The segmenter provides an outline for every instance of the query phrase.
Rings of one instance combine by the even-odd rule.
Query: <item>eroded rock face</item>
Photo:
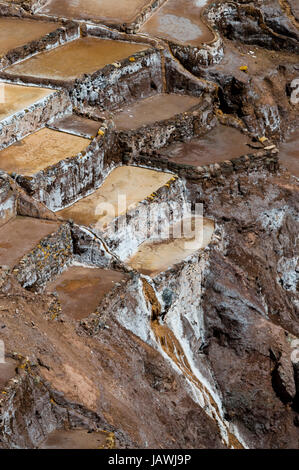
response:
[[[246,176],[239,181],[231,182],[230,187],[219,191],[217,196],[205,193],[201,194],[214,215],[224,225],[226,245],[224,252],[213,251],[210,256],[210,265],[205,278],[203,301],[206,346],[204,352],[209,360],[223,394],[224,405],[230,420],[239,420],[241,429],[253,436],[254,447],[298,447],[298,432],[295,427],[297,407],[295,399],[296,392],[290,345],[293,337],[298,337],[298,272],[291,260],[298,259],[298,190],[296,183],[282,177],[265,180],[256,174],[254,181]],[[292,404],[287,408],[286,403]]]

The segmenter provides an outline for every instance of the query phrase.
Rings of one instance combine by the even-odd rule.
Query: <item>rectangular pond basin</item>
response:
[[[29,252],[45,237],[57,231],[59,227],[59,223],[51,221],[37,219],[26,217],[17,216],[17,217],[11,220],[6,224],[0,228],[0,265],[10,267],[8,268],[13,268],[24,255]]]
[[[32,176],[40,171],[65,159],[76,155],[85,149],[89,144],[91,140],[66,133],[53,130],[47,128],[43,128],[8,147],[0,152],[0,168],[8,173],[13,172],[26,176]]]
[[[0,20],[0,56],[4,55],[11,50],[39,39],[56,30],[60,27],[59,23],[40,21],[25,19],[2,17]]]
[[[71,42],[56,48],[49,51],[43,52],[12,66],[5,69],[5,73],[9,75],[27,77],[32,77],[42,79],[49,79],[71,81],[81,77],[85,74],[91,74],[102,69],[107,65],[125,59],[138,52],[149,49],[149,45],[132,43],[123,41],[106,40],[97,38],[86,37]]]
[[[185,226],[180,227],[176,226],[168,239],[158,240],[150,240],[146,241],[139,246],[138,250],[133,256],[126,260],[127,264],[141,273],[153,277],[166,270],[176,264],[181,262],[188,257],[199,250],[204,248],[210,243],[214,230],[214,222],[209,219],[203,218],[197,220],[197,224],[195,223],[196,219],[188,219],[184,221]],[[178,237],[178,229],[181,237],[175,238],[175,233]]]
[[[157,122],[169,119],[178,114],[188,111],[201,102],[198,98],[186,95],[172,94],[157,94],[150,97],[136,102],[122,110],[114,115],[114,122],[117,130],[133,130]]]
[[[288,2],[291,8],[291,11],[297,21],[299,21],[299,7],[298,0],[289,0]]]
[[[129,208],[132,208],[163,186],[171,179],[172,174],[130,166],[123,166],[117,168],[110,173],[100,188],[90,195],[80,200],[71,206],[58,212],[57,215],[66,219],[72,219],[75,223],[87,226],[96,226],[98,230],[102,230],[119,215],[126,213]]]
[[[105,295],[111,291],[115,284],[127,278],[127,275],[118,271],[106,269],[92,268],[77,266],[71,266],[56,279],[47,285],[47,292],[57,292],[62,308],[62,313],[76,320],[80,320],[86,317],[95,311],[100,302]]]
[[[73,19],[79,19],[81,20],[92,19],[100,21],[104,21],[114,24],[132,22],[145,6],[149,4],[151,0],[66,0],[50,0],[38,10],[39,13],[51,16]]]
[[[37,103],[53,93],[53,90],[48,89],[39,87],[35,87],[16,85],[0,82],[0,125],[1,121],[19,112],[24,110],[33,105]]]
[[[140,32],[154,37],[158,37],[176,43],[186,45],[197,46],[203,43],[209,42],[214,39],[214,35],[202,19],[201,16],[202,11],[211,0],[169,0],[160,7],[141,28]]]
[[[236,129],[222,125],[218,125],[201,137],[195,138],[187,142],[182,142],[173,144],[159,151],[159,154],[173,162],[187,165],[200,166],[206,165],[232,159],[253,152],[248,144],[252,143],[249,137]]]

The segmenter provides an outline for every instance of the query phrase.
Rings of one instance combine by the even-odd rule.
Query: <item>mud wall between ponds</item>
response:
[[[16,215],[17,201],[16,194],[12,191],[9,179],[6,174],[0,171],[0,227]]]
[[[71,260],[73,252],[73,247],[71,233],[69,225],[66,223],[61,225],[57,231],[45,238],[30,252],[22,258],[12,271],[18,282],[24,287],[31,290],[39,290],[50,280],[61,272]]]
[[[26,44],[26,45],[15,48],[10,51],[2,57],[0,59],[0,70],[1,70],[15,63],[25,59],[35,54],[54,48],[67,42],[76,39],[80,37],[80,30],[79,26],[71,22],[69,22],[62,26],[57,23],[57,29],[43,37],[42,39],[36,40]],[[52,24],[55,26],[55,23]]]
[[[229,160],[199,167],[172,162],[164,156],[160,156],[159,153],[154,151],[151,155],[140,154],[133,159],[139,164],[145,165],[149,167],[173,171],[181,177],[186,179],[203,185],[203,187],[222,186],[230,175],[237,174],[244,172],[252,172],[260,170],[267,170],[275,173],[279,168],[279,153],[277,149],[267,151],[260,151],[253,154],[246,155]]]
[[[95,106],[102,110],[112,110],[131,103],[139,97],[147,97],[157,93],[162,92],[162,70],[161,57],[158,51],[149,50],[149,51],[140,52],[122,62],[121,67],[117,64],[108,65],[101,71],[85,78],[83,81],[79,80],[71,94],[72,101],[76,107],[83,110],[83,105]]]
[[[41,171],[32,177],[17,175],[16,180],[29,194],[45,204],[51,210],[55,211],[75,202],[79,198],[83,197],[98,188],[112,169],[119,165],[121,158],[119,154],[114,132],[110,129],[106,129],[104,136],[96,136],[86,150],[75,156],[66,159]]]
[[[139,153],[146,154],[166,146],[174,142],[186,140],[203,133],[213,127],[215,123],[213,108],[213,101],[208,95],[204,95],[200,104],[192,110],[177,115],[170,119],[161,122],[148,125],[136,130],[128,131],[118,131],[119,145],[124,154],[123,161],[129,161],[132,155],[138,155]]]

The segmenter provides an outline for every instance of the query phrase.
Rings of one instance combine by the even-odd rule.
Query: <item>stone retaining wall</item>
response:
[[[15,277],[22,287],[37,291],[41,289],[48,282],[61,273],[71,260],[73,252],[72,238],[69,223],[62,223],[57,231],[42,239],[38,245],[30,252],[24,256],[14,268],[12,272]]]
[[[203,93],[208,93],[213,97],[216,102],[217,99],[218,87],[215,83],[199,77],[197,77],[184,68],[180,62],[174,58],[170,51],[164,48],[163,53],[165,73],[165,85],[168,93],[182,93],[194,96],[202,96]]]
[[[33,84],[46,87],[61,88],[67,91],[75,107],[84,112],[84,106],[93,106],[102,111],[117,109],[125,104],[130,104],[140,97],[144,98],[163,91],[162,62],[160,52],[149,45],[149,49],[135,53],[121,61],[109,64],[92,74],[85,74],[80,78],[69,80],[46,78],[31,76],[13,76],[5,72],[5,70],[0,72],[0,78],[8,80],[12,83]]]
[[[87,75],[83,80],[77,80],[71,94],[72,101],[76,107],[83,110],[85,105],[93,106],[103,111],[116,109],[133,102],[140,97],[144,98],[163,91],[162,68],[160,53],[156,49],[143,50],[118,63],[107,65],[101,70],[91,75]]]
[[[200,71],[199,68],[201,66],[207,66],[217,64],[221,62],[224,56],[224,51],[223,42],[220,36],[216,33],[215,39],[212,43],[208,44],[203,44],[197,47],[189,46],[182,45],[169,42],[170,49],[173,54],[182,64],[188,70],[198,76]]]
[[[72,22],[68,22],[64,25],[57,24],[57,29],[41,38],[30,42],[25,45],[15,48],[11,50],[6,54],[0,58],[0,70],[4,69],[15,63],[28,58],[33,55],[57,47],[70,41],[76,39],[80,37],[80,30],[79,26]]]
[[[9,179],[6,174],[0,171],[0,227],[3,225],[16,215],[16,211],[17,201],[16,194],[12,191]]]
[[[53,90],[53,93],[38,101],[27,108],[12,115],[0,122],[0,150],[20,140],[25,136],[43,127],[52,120],[57,119],[72,111],[72,106],[68,94],[63,91]]]
[[[100,135],[94,138],[86,150],[72,157],[67,158],[31,176],[16,175],[16,181],[32,196],[46,205],[50,210],[57,211],[73,203],[77,200],[89,194],[99,187],[111,170],[119,164],[121,159],[119,155],[113,131],[110,128],[105,130],[104,136]]]
[[[123,263],[114,256],[109,250],[105,242],[103,241],[91,230],[81,226],[71,223],[71,230],[73,242],[74,258],[75,261],[88,265],[95,266],[99,268],[107,268],[117,270],[127,271],[127,269]]]

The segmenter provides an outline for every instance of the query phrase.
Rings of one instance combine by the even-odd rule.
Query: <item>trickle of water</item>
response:
[[[210,410],[212,416],[218,426],[220,422],[227,432],[227,445],[229,448],[242,449],[243,446],[236,437],[231,433],[226,424],[221,417],[221,413],[217,404],[209,391],[199,380],[194,373],[182,346],[172,330],[165,324],[160,323],[161,306],[152,287],[145,278],[142,278],[144,294],[152,306],[151,328],[155,336],[156,340],[166,354],[176,365],[184,375],[199,391],[204,401],[204,407]]]

